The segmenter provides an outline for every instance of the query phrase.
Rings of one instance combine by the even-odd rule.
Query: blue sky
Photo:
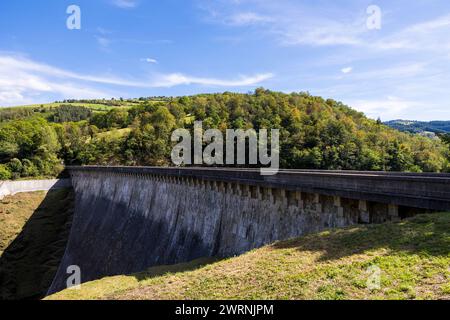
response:
[[[450,120],[450,4],[449,0],[381,1],[350,0],[346,1],[244,0],[166,0],[162,1],[140,0],[40,0],[1,0],[0,5],[0,106],[41,103],[71,98],[94,98],[155,96],[164,95],[170,96],[225,91],[247,92],[261,86],[273,90],[288,92],[303,91],[342,101],[373,118],[387,120],[400,118],[424,120]],[[78,5],[81,11],[81,30],[69,30],[65,21],[71,16],[65,12],[69,5]],[[375,4],[381,11],[380,29],[367,28],[367,20],[374,16],[367,8]]]

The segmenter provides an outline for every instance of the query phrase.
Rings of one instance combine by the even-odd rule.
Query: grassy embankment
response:
[[[145,272],[132,275],[110,277],[84,284],[80,290],[66,290],[50,297],[50,299],[450,299],[450,213],[441,213],[418,216],[404,221],[380,225],[358,226],[324,232],[274,244],[245,254],[241,256],[215,262],[205,259],[185,264],[152,268]],[[379,289],[368,290],[367,282],[372,266],[380,267],[381,280]]]
[[[45,294],[52,281],[65,249],[73,210],[73,191],[66,189],[47,192],[40,192],[22,193],[7,197],[0,201],[0,299],[29,299],[42,298]]]

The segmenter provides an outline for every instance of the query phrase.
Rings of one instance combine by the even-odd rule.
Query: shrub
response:
[[[26,159],[25,158],[22,162],[22,176],[25,177],[37,176],[38,175],[38,171],[36,167],[30,160]]]
[[[0,164],[0,180],[7,180],[11,179],[12,175],[10,171],[8,170],[7,166]]]
[[[8,167],[11,172],[15,175],[18,174],[20,178],[20,173],[21,175],[23,167],[22,163],[19,159],[15,158],[14,159],[10,159],[12,160],[8,163]]]

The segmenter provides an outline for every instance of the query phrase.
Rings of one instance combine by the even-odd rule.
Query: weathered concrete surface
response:
[[[211,181],[218,181],[252,185],[267,188],[279,188],[292,191],[299,191],[376,202],[409,207],[443,211],[450,210],[450,174],[442,173],[410,173],[388,172],[340,171],[310,170],[280,170],[276,176],[261,176],[259,169],[205,168],[172,168],[150,167],[106,167],[92,166],[90,167],[68,167],[68,171],[99,172],[110,174],[149,175],[162,176],[186,179],[190,178]]]
[[[26,192],[43,191],[47,191],[53,189],[57,189],[71,187],[71,179],[52,179],[50,180],[34,180],[12,181],[0,181],[0,201],[6,196],[13,195],[19,193]]]
[[[60,268],[49,292],[51,293],[65,288],[67,265],[78,265],[81,269],[83,282],[103,276],[141,271],[153,265],[171,264],[208,256],[231,256],[274,241],[288,238],[334,226],[338,224],[337,212],[319,213],[312,202],[307,204],[304,209],[294,205],[287,207],[281,202],[275,202],[269,198],[262,200],[256,198],[246,197],[219,189],[213,190],[204,185],[190,185],[171,183],[129,176],[98,174],[95,178],[90,174],[78,174],[72,178],[76,196],[76,210],[68,246]],[[340,219],[353,223],[358,222],[358,216],[350,214]]]
[[[449,177],[444,175],[425,175],[421,177],[406,174],[399,194],[389,194],[387,190],[395,190],[394,181],[401,181],[403,175],[373,174],[374,183],[370,181],[370,176],[353,173],[338,176],[306,173],[298,175],[295,181],[286,171],[262,181],[246,171],[207,170],[139,168],[69,168],[76,197],[76,208],[70,237],[64,257],[49,292],[53,293],[66,287],[67,266],[76,265],[81,268],[81,278],[83,282],[110,275],[138,272],[155,265],[178,263],[209,256],[232,256],[275,241],[294,237],[332,227],[339,227],[359,223],[373,223],[400,219],[403,209],[394,202],[417,197],[414,192],[421,196],[417,204],[446,206],[446,196],[449,192]],[[429,182],[441,187],[434,192],[423,188]],[[377,182],[382,193],[376,193]]]

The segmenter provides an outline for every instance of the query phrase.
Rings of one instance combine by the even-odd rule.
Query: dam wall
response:
[[[67,248],[49,294],[66,288],[67,267],[73,265],[80,266],[82,283],[105,276],[138,272],[152,266],[184,262],[203,257],[227,257],[239,254],[275,241],[287,239],[329,228],[346,226],[361,223],[375,223],[396,220],[418,212],[450,209],[450,175],[428,175],[318,171],[282,171],[276,176],[260,176],[258,170],[147,168],[68,167],[76,197],[75,212]]]

